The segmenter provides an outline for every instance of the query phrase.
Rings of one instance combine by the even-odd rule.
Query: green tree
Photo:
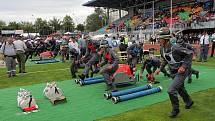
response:
[[[65,32],[70,32],[74,31],[75,27],[75,25],[72,18],[69,16],[67,15],[63,18],[62,25]]]
[[[25,31],[23,32],[31,33],[36,32],[35,25],[34,27],[33,23],[29,22],[22,22],[20,23],[21,25],[21,29]]]
[[[15,22],[9,22],[8,26],[7,27],[8,29],[13,30],[17,30],[22,29],[21,26],[21,24],[17,22],[13,21]]]
[[[4,21],[0,20],[0,29],[1,31],[4,27],[5,29],[6,23]]]
[[[54,32],[56,32],[56,31],[61,29],[61,23],[60,19],[58,19],[54,17],[53,19],[48,22],[49,26],[51,26]]]
[[[43,18],[37,18],[34,25],[36,29],[36,31],[40,33],[42,35],[48,35],[52,33],[52,28],[49,26],[47,21],[42,19]]]
[[[83,32],[85,30],[85,26],[82,24],[78,24],[76,28],[77,30]]]
[[[104,25],[106,17],[106,16],[103,9],[99,8],[96,8],[94,12],[95,13],[93,13],[87,17],[86,22],[86,29],[88,32],[92,32],[97,30],[104,26],[105,24]]]

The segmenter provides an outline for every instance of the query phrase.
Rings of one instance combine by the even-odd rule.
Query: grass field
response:
[[[214,114],[215,108],[215,89],[208,89],[208,90],[192,94],[191,96],[195,102],[194,106],[190,109],[189,110],[185,109],[184,110],[184,105],[182,100],[180,100],[180,104],[183,104],[180,106],[180,110],[181,112],[176,119],[172,119],[168,117],[168,113],[170,112],[170,102],[168,101],[163,102],[151,105],[144,108],[141,108],[130,111],[117,115],[109,117],[99,120],[97,121],[213,121],[215,118],[215,112]]]
[[[58,63],[43,65],[29,64],[29,66],[27,66],[27,74],[21,74],[16,77],[12,78],[7,78],[5,72],[6,72],[4,68],[0,68],[0,89],[4,89],[6,88],[24,86],[36,84],[43,83],[51,81],[58,81],[71,80],[71,77],[69,71],[69,62],[65,62],[67,63]],[[215,106],[215,102],[214,104],[215,98],[215,87],[214,89],[210,89],[192,94],[193,100],[194,98],[195,103],[194,107],[190,110],[187,110],[183,109],[184,105],[181,105],[181,113],[177,119],[174,120],[183,121],[210,121],[214,119],[215,119],[215,112],[214,114]],[[164,121],[171,120],[171,119],[167,117],[170,110],[170,105],[168,99],[167,101],[155,104],[142,108],[135,109],[121,114],[108,117],[101,119],[103,121],[138,121]],[[207,66],[207,68],[215,68],[215,59],[211,57],[207,63],[202,63],[194,62],[195,67],[202,66]],[[214,75],[209,75],[212,76]]]

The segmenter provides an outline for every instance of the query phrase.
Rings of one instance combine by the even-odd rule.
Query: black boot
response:
[[[173,118],[177,116],[180,111],[179,110],[179,101],[177,96],[177,92],[176,94],[169,94],[169,96],[172,106],[172,111],[169,116],[169,117]]]
[[[91,79],[93,77],[94,73],[92,71],[90,74]]]
[[[114,92],[119,91],[115,88],[117,87],[113,84],[111,84],[111,92]]]
[[[81,80],[84,80],[86,76],[82,74],[83,75],[78,75]]]
[[[89,78],[89,74],[88,76],[87,74],[85,78]]]
[[[99,68],[97,68],[92,72],[95,73],[99,73],[100,69],[99,71]]]
[[[7,72],[8,78],[12,77],[12,73],[11,72]]]
[[[188,81],[189,84],[192,83],[192,78],[189,78]]]
[[[185,108],[186,109],[190,109],[194,103],[193,100],[191,103],[187,105],[186,103]]]
[[[72,78],[76,78],[78,77],[74,74],[73,76],[72,74]]]
[[[164,73],[165,78],[166,77],[170,77],[170,74],[168,73]]]
[[[199,70],[196,74],[196,77],[198,80],[199,76]]]
[[[170,114],[169,117],[174,118],[178,115],[180,111],[179,110],[178,108],[177,110],[173,110]]]
[[[110,91],[111,89],[111,87],[108,83],[105,91]]]

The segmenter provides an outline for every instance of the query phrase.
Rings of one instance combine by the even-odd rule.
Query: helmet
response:
[[[181,45],[185,43],[184,39],[181,37],[177,39],[176,43]]]
[[[171,37],[169,28],[165,27],[163,28],[161,28],[158,33],[159,36],[156,38],[161,39],[170,39]]]
[[[177,44],[184,44],[185,40],[184,42],[184,39],[182,31],[179,30],[175,32],[175,36],[177,40],[176,41]]]
[[[105,47],[107,48],[109,45],[108,46],[108,41],[106,40],[102,40],[100,43],[100,48]]]

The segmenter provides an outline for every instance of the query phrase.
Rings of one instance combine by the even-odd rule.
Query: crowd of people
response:
[[[207,22],[215,19],[215,15],[213,10],[211,8],[214,6],[199,2],[198,3],[191,5],[184,5],[173,7],[173,10],[172,19],[171,21],[170,9],[168,8],[164,9],[158,8],[157,7],[155,11],[154,22],[153,19],[152,11],[150,8],[150,12],[145,11],[144,13],[134,12],[134,16],[130,17],[126,17],[125,20],[123,20],[111,23],[110,25],[105,28],[105,32],[108,32],[112,30],[116,32],[123,31],[127,31],[138,30],[142,27],[145,29],[152,29],[154,26],[154,29],[158,29],[164,27],[170,27],[170,23],[173,23],[172,27],[177,28],[190,28],[192,23],[195,27],[197,25],[201,25],[201,22]],[[136,1],[132,1],[138,4],[140,2]]]

